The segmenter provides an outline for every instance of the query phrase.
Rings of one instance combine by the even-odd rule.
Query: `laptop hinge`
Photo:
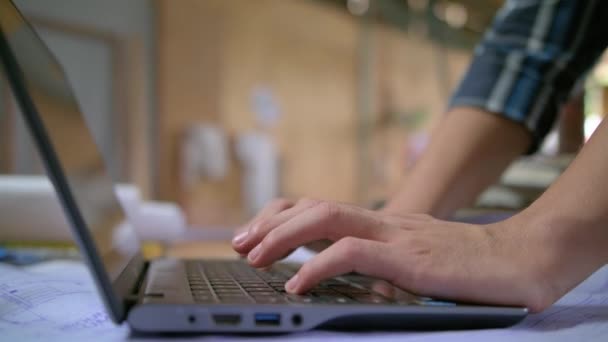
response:
[[[124,296],[124,300],[127,307],[129,308],[138,302],[144,290],[145,282],[149,266],[149,261],[144,261],[143,266],[132,289],[130,293]]]

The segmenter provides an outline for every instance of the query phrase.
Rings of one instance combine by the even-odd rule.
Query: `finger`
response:
[[[391,298],[395,298],[395,287],[391,284],[385,281],[376,281],[372,283],[371,288],[372,291],[382,294],[384,297]]]
[[[282,198],[278,198],[273,200],[269,203],[253,218],[246,224],[238,228],[235,232],[235,236],[237,236],[244,232],[248,230],[250,226],[261,219],[275,214],[276,213],[292,207],[294,204],[292,200]]]
[[[291,293],[303,293],[310,289],[323,280],[350,272],[354,272],[383,279],[392,282],[398,270],[396,267],[398,260],[392,260],[390,251],[387,243],[350,237],[347,237],[340,240],[330,247],[319,254],[303,265],[296,275],[286,283],[286,290]]]
[[[235,235],[232,241],[233,246],[237,246],[243,242],[246,238],[250,227],[254,225],[258,222],[272,216],[293,206],[294,202],[290,200],[280,198],[272,201],[267,205],[248,223],[241,227],[236,230]]]
[[[248,258],[251,265],[257,267],[270,264],[275,261],[288,250],[316,241],[325,239],[336,241],[347,236],[351,236],[366,239],[385,241],[389,240],[392,233],[396,228],[387,227],[384,223],[381,216],[374,212],[355,207],[329,202],[322,202],[309,209],[304,211],[284,224],[271,231],[249,254]]]
[[[296,205],[282,211],[258,220],[250,226],[248,232],[237,242],[233,242],[234,248],[238,253],[247,253],[254,247],[259,244],[266,235],[272,230],[288,221],[310,207],[314,206],[317,201],[304,199],[299,201]]]

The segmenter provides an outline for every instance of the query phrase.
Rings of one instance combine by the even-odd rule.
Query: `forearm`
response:
[[[525,152],[532,140],[524,127],[499,116],[475,108],[461,107],[449,112],[434,135],[429,146],[421,158],[407,176],[399,190],[385,206],[384,211],[394,213],[427,213],[437,217],[447,217],[457,209],[471,204],[484,189],[495,182],[507,166],[518,156]]]

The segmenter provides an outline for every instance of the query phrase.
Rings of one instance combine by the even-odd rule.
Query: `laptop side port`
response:
[[[212,314],[212,318],[215,324],[218,325],[224,326],[231,325],[238,325],[241,321],[241,315],[237,314]]]
[[[255,313],[254,316],[254,320],[256,325],[259,326],[280,326],[281,321],[281,317],[279,313]]]

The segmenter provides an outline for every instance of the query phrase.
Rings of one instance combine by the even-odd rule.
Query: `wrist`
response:
[[[545,229],[541,228],[538,216],[530,215],[526,212],[522,212],[506,220],[487,225],[486,228],[492,238],[492,242],[495,253],[495,257],[499,260],[497,269],[502,269],[502,272],[507,272],[511,275],[509,280],[522,296],[522,302],[533,312],[541,312],[558,299],[561,295],[553,286],[559,274],[559,255],[545,237]]]
[[[590,222],[586,222],[578,215],[572,214],[565,210],[558,210],[554,206],[546,206],[546,201],[534,204],[525,210],[509,219],[489,226],[490,231],[499,238],[501,245],[507,245],[507,254],[502,256],[511,257],[513,263],[519,270],[517,274],[517,280],[522,282],[529,288],[527,302],[532,311],[542,311],[560,298],[585,279],[606,262],[606,250],[604,241],[597,241],[597,234],[590,234],[589,229],[595,229]]]

